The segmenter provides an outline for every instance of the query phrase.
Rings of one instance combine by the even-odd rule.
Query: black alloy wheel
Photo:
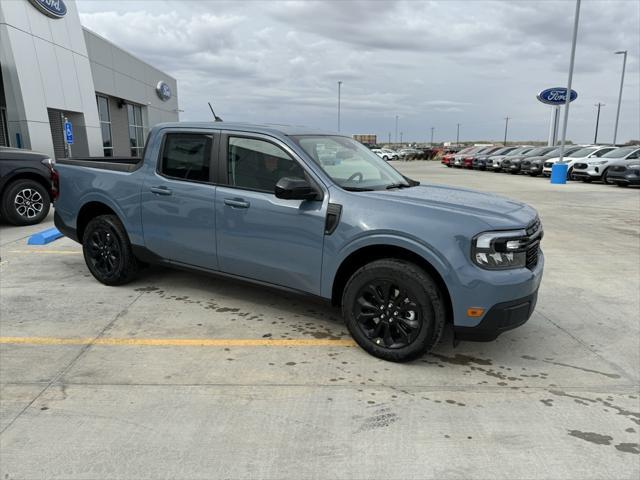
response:
[[[414,341],[422,325],[420,310],[415,300],[408,291],[391,280],[377,279],[363,286],[357,294],[357,302],[354,306],[354,314],[359,327],[367,338],[376,344],[391,349],[405,347]]]
[[[115,286],[127,283],[134,279],[139,269],[139,263],[133,253],[132,248],[124,227],[116,215],[101,215],[91,220],[84,229],[82,242],[85,261],[92,275],[103,284]]]
[[[122,258],[122,254],[120,246],[113,233],[108,228],[102,227],[93,230],[88,240],[87,250],[89,259],[92,265],[99,274],[104,277],[113,277],[117,271]]]

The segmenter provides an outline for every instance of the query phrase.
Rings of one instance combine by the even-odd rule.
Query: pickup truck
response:
[[[55,197],[53,187],[52,178],[55,174],[54,167],[55,162],[48,155],[23,149],[0,147],[0,214],[5,221],[14,225],[33,225],[41,222],[48,215],[51,203]]]
[[[504,331],[525,323],[533,312],[545,262],[540,247],[543,230],[536,211],[522,203],[486,193],[438,185],[423,185],[404,176],[374,153],[349,137],[306,128],[219,122],[162,124],[151,129],[142,158],[130,163],[71,159],[57,161],[59,180],[54,222],[63,234],[82,244],[85,261],[94,278],[107,285],[120,285],[132,281],[145,263],[156,263],[245,280],[326,299],[342,309],[344,320],[355,341],[370,354],[391,361],[406,361],[422,355],[438,343],[447,324],[452,324],[456,340],[492,340]]]

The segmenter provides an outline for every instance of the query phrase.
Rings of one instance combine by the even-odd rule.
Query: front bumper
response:
[[[585,170],[584,168],[578,169],[574,168],[573,172],[573,176],[577,179],[589,179],[596,180],[600,178],[604,170],[603,165],[589,165]]]
[[[615,183],[619,183],[629,185],[640,185],[640,174],[634,173],[634,170],[628,170],[624,172],[613,172],[609,173],[608,178],[609,182]]]
[[[524,324],[531,316],[535,308],[537,301],[538,289],[535,292],[525,297],[515,300],[494,305],[485,315],[482,321],[477,325],[472,327],[460,326],[454,326],[454,333],[456,340],[479,341],[491,341],[496,339],[501,333],[518,327]]]

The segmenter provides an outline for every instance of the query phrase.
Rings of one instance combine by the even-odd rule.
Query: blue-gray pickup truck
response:
[[[534,309],[545,262],[540,247],[543,231],[536,210],[522,203],[490,194],[439,185],[425,185],[404,176],[370,150],[347,136],[302,128],[224,122],[162,124],[152,129],[142,158],[129,161],[101,159],[58,160],[59,196],[55,205],[55,224],[63,234],[82,244],[85,261],[94,278],[107,285],[120,285],[132,280],[144,264],[156,263],[225,276],[321,297],[341,307],[347,327],[359,345],[374,356],[393,361],[406,361],[424,354],[437,344],[447,323],[452,324],[456,340],[493,340],[502,332],[527,322]]]

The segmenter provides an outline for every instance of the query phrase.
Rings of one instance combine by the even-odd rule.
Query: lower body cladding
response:
[[[531,176],[536,176],[542,174],[542,167],[534,164],[535,165],[522,166],[521,171],[524,174],[528,174]]]

